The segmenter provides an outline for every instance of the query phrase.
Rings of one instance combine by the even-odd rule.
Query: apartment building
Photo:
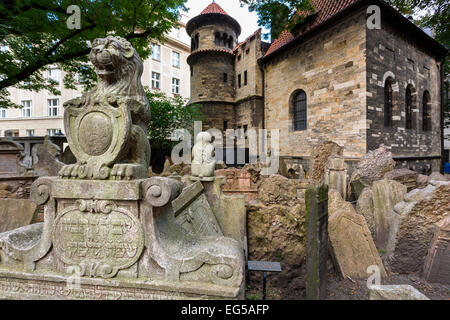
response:
[[[57,87],[61,94],[56,96],[46,90],[36,92],[14,88],[9,89],[12,101],[24,107],[20,109],[0,109],[0,137],[9,135],[14,137],[56,135],[64,135],[63,106],[64,102],[82,95],[82,86],[77,86],[79,90],[65,89],[63,83],[65,73],[56,66],[51,66],[45,71],[45,75],[58,83]],[[166,43],[152,43],[152,55],[144,61],[144,72],[142,78],[142,84],[156,91],[161,91],[170,96],[177,95],[190,99],[190,70],[186,60],[190,52],[190,39],[185,30],[185,22],[188,18],[184,15],[178,27],[173,29],[168,35]]]

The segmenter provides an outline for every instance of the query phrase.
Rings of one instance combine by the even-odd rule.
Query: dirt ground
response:
[[[328,275],[327,296],[326,300],[368,300],[369,297],[366,280],[357,280],[343,279],[334,271],[329,271]],[[397,285],[404,284],[411,285],[432,300],[450,300],[450,285],[440,284],[431,284],[422,279],[419,274],[391,274],[390,279],[383,284],[389,285]],[[301,300],[305,299],[305,292],[304,287],[288,296],[283,296],[282,292],[276,288],[272,287],[269,280],[267,287],[267,300]],[[248,300],[262,300],[262,277],[257,281],[253,281],[247,288],[246,296]]]

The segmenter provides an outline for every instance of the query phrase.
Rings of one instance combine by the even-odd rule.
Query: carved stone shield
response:
[[[98,101],[79,108],[71,106],[65,110],[64,119],[67,138],[72,151],[77,159],[79,165],[84,165],[85,174],[81,173],[80,176],[91,176],[95,178],[107,179],[109,176],[109,170],[107,167],[113,164],[125,147],[130,134],[132,121],[130,112],[127,107],[119,102],[117,108],[106,101]]]

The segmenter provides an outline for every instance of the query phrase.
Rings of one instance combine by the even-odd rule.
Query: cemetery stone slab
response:
[[[32,222],[34,216],[37,208],[36,204],[29,200],[4,199],[0,199],[0,233],[4,232],[18,228],[28,225]]]

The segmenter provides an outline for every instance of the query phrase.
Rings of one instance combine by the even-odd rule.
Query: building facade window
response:
[[[4,118],[2,119],[6,118],[6,109],[4,108],[0,108],[0,118]]]
[[[238,77],[238,87],[241,88],[241,74],[239,74]]]
[[[27,129],[26,132],[26,136],[31,137],[33,137],[35,134],[35,130],[33,129]]]
[[[60,81],[60,69],[56,68],[52,68],[48,70],[48,79],[51,80],[57,84],[55,85],[59,85]]]
[[[422,118],[423,116],[423,131],[431,131],[432,127],[431,120],[432,115],[431,114],[431,99],[430,95],[428,91],[425,91],[423,97]]]
[[[302,131],[307,130],[307,94],[302,90],[300,90],[294,94],[292,101],[292,107],[293,127],[293,131]]]
[[[223,82],[226,83],[228,82],[228,74],[227,73],[223,73]]]
[[[247,71],[244,71],[244,86],[246,86],[248,82],[248,78]]]
[[[152,59],[157,61],[161,61],[161,46],[159,44],[153,43],[152,46]]]
[[[174,78],[172,78],[172,93],[175,94],[179,94],[180,92],[180,79]]]
[[[405,98],[405,128],[408,129],[413,129],[413,121],[412,108],[413,110],[412,101],[412,93],[411,88],[409,85],[406,89]]]
[[[62,130],[60,129],[47,129],[47,135],[51,136],[55,136],[62,135]]]
[[[54,117],[59,116],[60,112],[60,106],[59,99],[48,99],[48,116],[50,117]]]
[[[32,117],[32,101],[30,100],[25,100],[21,102],[23,107],[22,110],[22,117]]]
[[[161,85],[160,87],[160,73],[154,72],[152,72],[152,88],[155,89],[160,89]]]
[[[180,67],[180,53],[173,51],[172,54],[172,66],[178,68]]]
[[[386,81],[384,89],[384,126],[387,127],[391,127],[392,125],[392,121],[393,101],[393,91],[391,81],[387,80]]]

